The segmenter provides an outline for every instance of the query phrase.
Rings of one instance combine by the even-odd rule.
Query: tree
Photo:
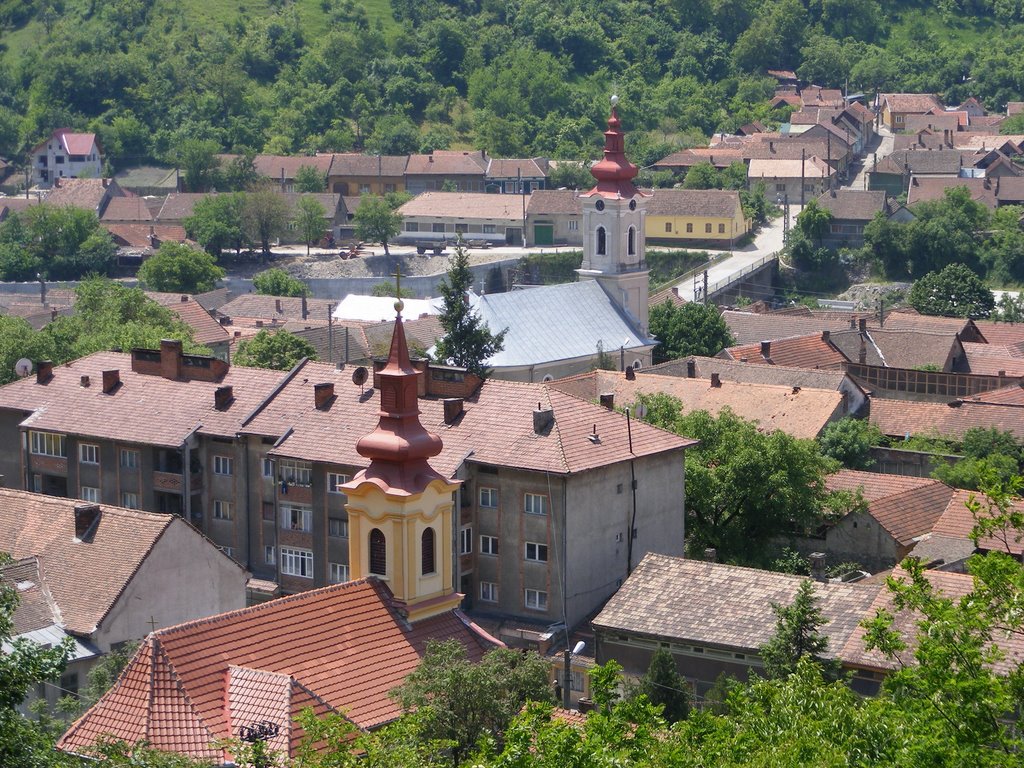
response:
[[[440,288],[443,299],[443,308],[439,318],[445,336],[436,344],[435,357],[446,364],[462,367],[482,377],[489,375],[486,366],[488,360],[503,349],[503,342],[507,329],[494,334],[470,305],[468,293],[474,279],[469,268],[468,253],[461,241],[456,247],[445,279]]]
[[[319,200],[310,196],[302,196],[297,202],[294,222],[307,247],[307,256],[309,255],[311,242],[318,242],[325,232],[325,220],[326,210]]]
[[[871,447],[882,444],[883,436],[878,427],[864,419],[848,417],[828,424],[819,436],[818,441],[823,454],[839,462],[848,469],[862,470],[870,468],[875,463],[871,456]]]
[[[788,606],[772,603],[772,607],[777,618],[775,634],[759,651],[768,678],[783,678],[795,673],[800,660],[807,657],[821,666],[824,674],[833,679],[838,677],[840,666],[836,659],[827,659],[823,656],[828,648],[828,638],[820,633],[819,628],[827,622],[819,607],[813,580],[802,580],[792,604]]]
[[[218,280],[224,277],[225,273],[215,262],[214,258],[208,254],[185,244],[165,241],[160,246],[156,254],[145,261],[138,271],[138,277],[141,283],[151,290],[162,292],[189,293],[201,293],[213,290]]]
[[[645,675],[640,680],[636,688],[636,693],[645,695],[652,704],[662,707],[662,715],[669,724],[685,719],[689,713],[691,696],[689,684],[679,672],[673,654],[666,648],[659,647],[653,655]]]
[[[961,264],[950,264],[938,272],[931,272],[914,283],[908,295],[908,301],[920,314],[978,319],[988,317],[996,304],[992,293],[972,270]]]
[[[302,281],[293,277],[282,268],[273,268],[256,274],[253,279],[253,284],[258,294],[285,297],[300,297],[309,295],[309,287]]]
[[[683,185],[685,189],[703,190],[710,189],[719,189],[722,185],[720,174],[710,162],[702,161],[690,167],[684,178]]]
[[[245,205],[245,194],[236,192],[208,196],[196,201],[192,215],[183,220],[186,232],[208,252],[216,258],[220,258],[222,252],[230,247],[239,253],[244,242],[243,225],[243,213]]]
[[[91,274],[110,274],[115,264],[116,248],[110,235],[100,227],[96,213],[71,206],[59,207],[43,204],[33,206],[23,213],[11,217],[0,225],[0,266],[7,279],[32,279],[34,267],[51,279],[72,280]]]
[[[246,195],[242,218],[244,231],[251,242],[260,244],[264,261],[270,257],[270,242],[281,235],[286,230],[290,215],[288,204],[284,197],[275,190],[271,185],[267,184]]]
[[[295,191],[305,193],[322,193],[326,191],[327,185],[327,175],[318,171],[315,167],[308,165],[301,165],[297,170],[295,174]]]
[[[186,192],[205,192],[213,188],[219,180],[219,169],[220,165],[216,155],[220,148],[216,141],[204,139],[187,139],[180,142],[176,147],[171,156],[171,160],[183,171],[183,185]]]
[[[693,355],[713,357],[723,349],[732,345],[735,341],[720,314],[714,306],[694,303],[677,306],[667,301],[650,309],[650,332],[659,341],[654,351],[654,361],[657,363]]]
[[[386,255],[390,255],[388,241],[401,232],[402,218],[389,204],[385,199],[374,195],[363,195],[355,212],[354,217],[357,239],[369,242],[380,242],[383,246]]]
[[[548,182],[550,188],[588,189],[594,185],[595,180],[586,164],[577,162],[561,161],[550,171]]]
[[[416,710],[421,719],[427,738],[449,742],[453,764],[457,767],[484,736],[500,740],[507,726],[528,701],[551,702],[552,696],[549,680],[549,663],[535,653],[499,648],[487,652],[478,664],[468,660],[464,646],[456,640],[440,642],[429,640],[421,663],[392,694],[405,712]]]
[[[287,331],[280,330],[272,334],[266,330],[262,330],[253,337],[240,342],[233,363],[240,366],[264,368],[288,371],[304,358],[318,360],[316,350],[305,340]]]
[[[24,358],[34,361],[53,359],[53,347],[49,337],[33,329],[24,318],[4,315],[0,317],[0,384],[9,383],[17,378],[14,369],[17,360]]]
[[[823,238],[829,231],[833,217],[832,213],[829,209],[821,207],[816,200],[811,199],[798,216],[796,221],[797,227],[806,237],[815,241],[820,248]]]

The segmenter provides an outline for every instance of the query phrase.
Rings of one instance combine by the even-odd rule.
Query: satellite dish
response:
[[[14,370],[15,374],[20,378],[24,378],[30,375],[33,369],[33,364],[31,360],[27,358],[21,358],[15,363]]]
[[[358,386],[364,385],[368,379],[368,371],[366,367],[360,366],[353,371],[352,378],[353,383]]]

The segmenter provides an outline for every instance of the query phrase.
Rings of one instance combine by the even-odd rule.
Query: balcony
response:
[[[182,474],[178,473],[157,470],[153,472],[153,490],[180,494],[184,492],[184,479]],[[190,476],[190,493],[195,493],[202,490],[202,484],[203,480],[202,475],[197,473]]]

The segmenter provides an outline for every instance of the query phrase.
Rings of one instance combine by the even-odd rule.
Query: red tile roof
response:
[[[770,341],[769,358],[762,356],[762,345],[758,343],[731,347],[723,351],[722,355],[734,360],[745,360],[749,363],[759,364],[780,365],[799,368],[841,369],[843,363],[847,361],[844,355],[819,334]]]
[[[985,375],[996,375],[1002,371],[1005,375],[1016,377],[1024,376],[1024,357],[1016,345],[1005,346],[993,344],[969,343],[965,342],[963,345],[970,372]]]
[[[1024,406],[1024,380],[1020,380],[1004,387],[975,395],[964,399],[990,403],[1010,405],[1020,405]]]
[[[968,540],[977,522],[973,514],[966,505],[972,498],[980,504],[980,518],[990,517],[993,513],[998,514],[997,510],[990,510],[990,502],[984,494],[958,489],[952,496],[943,512],[932,528],[933,535]],[[1019,557],[1024,550],[1020,534],[1011,529],[1005,538],[989,537],[979,540],[978,545],[979,550],[999,550]],[[1024,512],[1024,501],[1018,501],[1011,506],[1012,511],[1019,513]]]
[[[113,197],[108,203],[102,217],[103,222],[149,222],[154,219],[143,197],[136,196],[128,197]]]
[[[193,329],[194,333],[193,339],[196,343],[208,346],[230,342],[231,334],[219,322],[190,295],[173,293],[146,292],[147,297],[166,307],[176,314],[179,318]]]
[[[450,150],[439,150],[429,154],[417,154],[409,155],[405,171],[406,175],[476,175],[484,177],[487,165],[487,160],[483,152],[477,152]]]
[[[871,400],[869,420],[886,435],[896,437],[919,434],[943,436],[956,440],[961,439],[966,430],[974,427],[993,428],[1011,432],[1020,440],[1024,439],[1024,409],[1016,406],[970,401],[955,401],[949,404],[885,399],[878,398]]]
[[[936,108],[942,109],[942,105],[937,96],[933,94],[899,93],[880,94],[879,98],[882,103],[886,104],[891,112],[902,113],[915,113],[922,114],[927,113]]]
[[[905,547],[928,533],[945,510],[954,490],[937,480],[850,470],[841,470],[827,478],[826,485],[829,490],[860,490],[868,504],[871,516],[898,542]]]
[[[212,742],[238,735],[232,728],[244,718],[275,721],[286,734],[297,706],[321,703],[322,709],[343,713],[361,728],[376,728],[396,718],[401,710],[388,693],[419,665],[428,639],[459,639],[474,662],[498,642],[475,627],[456,610],[410,625],[395,612],[388,589],[376,579],[366,579],[306,592],[150,634],[110,691],[60,738],[58,748],[69,752],[86,753],[101,734],[108,733],[132,743],[146,739],[156,748],[208,759],[225,759]]]
[[[46,197],[45,202],[54,206],[67,206],[92,211],[99,216],[104,212],[104,205],[110,198],[123,196],[123,193],[114,181],[108,179],[88,178],[60,178]]]
[[[102,222],[101,226],[110,233],[116,244],[124,247],[151,250],[156,250],[152,237],[160,241],[184,243],[188,240],[185,228],[179,225],[132,223],[118,223]]]
[[[303,299],[293,297],[277,297],[251,293],[240,295],[218,308],[217,313],[237,321],[244,319],[279,320],[302,320]],[[305,304],[307,312],[307,319],[327,320],[329,309],[337,306],[338,302],[325,299],[307,298]]]

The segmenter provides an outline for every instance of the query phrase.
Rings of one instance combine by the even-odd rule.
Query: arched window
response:
[[[432,527],[428,527],[423,532],[421,538],[421,571],[422,575],[427,575],[435,573],[435,532]]]
[[[376,575],[386,576],[387,572],[386,539],[382,531],[376,528],[369,533],[369,573]]]
[[[597,240],[596,245],[596,253],[599,255],[606,255],[606,232],[604,227],[598,227],[596,235]]]
[[[628,231],[628,238],[627,249],[628,255],[635,255],[636,250],[635,241],[636,240],[634,227],[630,227]]]

